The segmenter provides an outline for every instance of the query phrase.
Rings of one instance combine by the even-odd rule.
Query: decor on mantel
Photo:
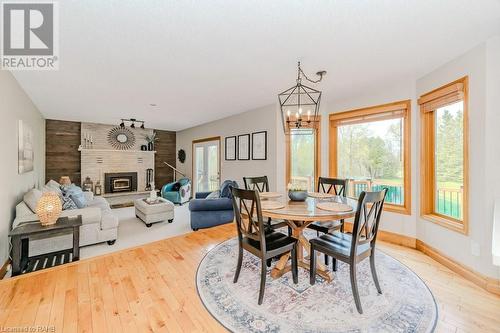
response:
[[[142,120],[138,120],[134,118],[129,118],[131,119],[121,119],[121,123],[119,125],[120,128],[125,128],[125,122],[130,122],[130,128],[135,128],[135,123],[141,123],[141,124],[140,128],[143,129],[145,128],[144,123],[146,123]]]
[[[23,174],[27,172],[33,171],[34,167],[34,156],[33,133],[32,129],[29,124],[25,123],[23,120],[19,120],[18,129],[18,173]]]
[[[180,149],[178,152],[178,158],[179,162],[184,163],[186,158],[186,153],[184,149]]]
[[[267,131],[259,131],[261,132],[256,132],[252,133],[252,160],[266,160],[267,158]]]
[[[225,160],[236,160],[236,147],[237,147],[236,143],[237,141],[236,136],[225,137]]]
[[[159,140],[158,139],[156,131],[153,131],[151,135],[145,135],[144,137],[147,142],[147,147],[148,151],[154,151],[154,143]]]
[[[115,149],[120,150],[127,150],[133,147],[135,143],[135,135],[131,130],[127,128],[115,127],[110,130],[108,134],[108,141]]]
[[[94,140],[93,136],[91,135],[92,134],[86,133],[83,138],[83,143],[82,148],[87,149],[91,149],[93,148]]]
[[[38,202],[36,208],[36,213],[42,225],[45,226],[52,225],[56,223],[62,211],[62,205],[61,200],[56,192],[44,192]]]
[[[250,160],[250,134],[245,134],[243,135],[238,135],[238,160]]]
[[[309,134],[315,130],[319,121],[319,111],[321,96],[321,91],[312,88],[302,84],[302,77],[308,81],[315,84],[320,82],[327,71],[319,71],[315,74],[320,78],[316,80],[312,80],[307,77],[301,68],[300,60],[298,63],[298,72],[296,81],[296,85],[286,90],[278,95],[283,125],[285,134],[289,134],[293,131],[293,134]]]

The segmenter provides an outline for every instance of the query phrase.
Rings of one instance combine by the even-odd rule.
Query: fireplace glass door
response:
[[[217,190],[219,187],[219,160],[220,156],[219,152],[220,140],[211,140],[209,141],[197,142],[193,143],[193,154],[194,158],[193,165],[193,176],[194,192],[209,192]]]

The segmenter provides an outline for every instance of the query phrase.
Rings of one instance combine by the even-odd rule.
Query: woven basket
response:
[[[56,223],[62,211],[62,207],[61,200],[56,192],[45,192],[40,199],[37,204],[36,211],[42,225],[45,226],[52,225]]]

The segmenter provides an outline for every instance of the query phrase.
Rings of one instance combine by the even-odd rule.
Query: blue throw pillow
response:
[[[63,186],[61,189],[63,193],[63,197],[68,197],[73,201],[77,208],[82,208],[87,207],[87,203],[83,192],[81,188],[73,184],[69,184],[71,185]]]
[[[238,186],[237,182],[229,180],[225,180],[222,184],[220,190],[220,197],[223,198],[232,198],[231,187],[238,188]]]

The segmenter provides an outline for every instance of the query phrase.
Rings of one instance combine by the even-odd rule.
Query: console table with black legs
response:
[[[82,217],[79,215],[75,217],[62,217],[57,220],[56,224],[48,226],[43,226],[38,222],[30,222],[19,225],[9,233],[12,245],[12,276],[16,276],[22,274],[60,265],[66,263],[79,260],[79,234],[82,223]],[[72,248],[34,256],[29,256],[29,243],[30,239],[50,238],[65,233],[72,233],[73,237]]]

